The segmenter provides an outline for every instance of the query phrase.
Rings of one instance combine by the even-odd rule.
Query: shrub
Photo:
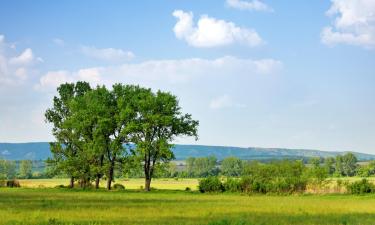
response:
[[[240,192],[242,191],[241,184],[241,180],[232,178],[228,178],[224,184],[224,187],[225,191],[234,192]]]
[[[266,164],[262,164],[255,162],[250,163],[246,165],[244,171],[244,175],[241,179],[240,184],[242,192],[268,193],[288,193],[303,192],[306,188],[307,183],[308,179],[305,175],[305,167],[301,161],[286,161],[277,161]]]
[[[116,184],[113,185],[113,189],[118,190],[125,190],[125,186],[121,184],[116,183]]]
[[[375,193],[375,185],[371,183],[366,179],[362,179],[362,180],[351,183],[347,185],[347,191],[352,194],[362,194],[371,193]]]
[[[19,181],[15,180],[7,180],[6,183],[6,187],[11,187],[9,188],[17,187],[21,187]]]
[[[190,187],[186,187],[185,190],[186,191],[191,191],[191,188]]]
[[[65,188],[65,186],[61,184],[56,186],[54,187],[56,188]]]
[[[199,182],[199,191],[203,193],[208,192],[220,192],[224,191],[224,187],[222,183],[218,177],[206,177],[208,178],[201,179]]]

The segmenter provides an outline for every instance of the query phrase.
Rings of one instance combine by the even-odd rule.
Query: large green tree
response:
[[[192,119],[191,114],[183,114],[176,96],[166,92],[158,91],[157,93],[153,93],[150,89],[140,89],[133,100],[137,102],[136,107],[137,114],[131,126],[132,132],[132,140],[136,145],[135,153],[142,159],[145,178],[145,190],[150,192],[150,186],[154,171],[157,164],[167,162],[174,158],[174,154],[171,150],[172,145],[171,143],[177,136],[195,136],[197,139],[197,133],[198,121]]]
[[[71,117],[71,102],[75,97],[82,96],[88,91],[91,90],[90,85],[86,82],[77,82],[76,84],[72,83],[67,83],[60,85],[57,89],[58,95],[53,98],[53,106],[46,111],[45,115],[46,121],[52,124],[53,126],[52,132],[55,137],[56,141],[50,143],[50,149],[53,156],[46,161],[53,170],[59,173],[64,171],[70,178],[70,187],[74,187],[74,180],[79,177],[84,181],[80,183],[86,183],[87,178],[87,163],[85,159],[78,157],[82,151],[82,143],[78,134],[74,132],[71,126],[66,121]]]

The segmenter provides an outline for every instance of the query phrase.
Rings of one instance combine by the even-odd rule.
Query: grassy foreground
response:
[[[90,191],[44,188],[22,188],[16,189],[0,188],[0,224],[131,224],[223,224],[320,224],[374,224],[375,218],[375,196],[327,195],[281,196],[251,196],[235,194],[202,194],[195,192],[173,191],[155,191],[148,193],[137,191]]]

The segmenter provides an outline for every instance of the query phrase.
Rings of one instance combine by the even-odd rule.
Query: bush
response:
[[[375,193],[375,185],[371,183],[366,179],[362,179],[362,180],[351,183],[347,185],[347,191],[352,194],[362,194],[371,193]]]
[[[208,192],[222,192],[225,190],[223,185],[219,178],[217,177],[209,177],[207,178],[201,179],[199,182],[199,191],[203,193]]]
[[[19,181],[15,180],[7,180],[6,183],[6,185],[4,186],[12,188],[14,187],[18,188],[16,187],[21,187]]]
[[[185,190],[186,191],[191,191],[191,188],[190,187],[186,187]]]
[[[224,187],[225,191],[232,192],[241,192],[242,190],[241,185],[241,181],[240,179],[228,178],[224,184]]]
[[[287,194],[298,192],[303,192],[306,188],[307,182],[308,180],[305,174],[305,167],[302,161],[290,161],[286,160],[284,161],[277,161],[266,164],[262,164],[255,162],[250,163],[246,165],[245,164],[244,175],[241,179],[240,184],[242,192],[268,193],[272,193]]]
[[[56,186],[54,187],[56,188],[67,188],[63,185],[61,184]]]
[[[125,190],[125,186],[121,184],[116,183],[116,184],[113,185],[113,189],[118,190]]]

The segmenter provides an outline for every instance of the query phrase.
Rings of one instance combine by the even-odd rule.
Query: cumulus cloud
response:
[[[258,11],[274,12],[273,11],[273,9],[266,4],[261,1],[257,0],[248,1],[244,0],[227,0],[226,2],[228,6],[241,10]]]
[[[375,1],[371,0],[332,0],[332,4],[330,8],[326,13],[329,16],[334,18],[333,24],[324,28],[321,33],[321,39],[323,43],[329,45],[342,44],[346,44],[360,46],[366,48],[373,49],[375,46]]]
[[[14,44],[10,44],[5,41],[5,36],[0,34],[0,85],[4,85],[15,84],[19,83],[27,79],[29,73],[31,68],[34,64],[38,62],[42,62],[42,59],[34,56],[32,49],[28,48],[24,50],[18,54],[14,53],[15,49]]]
[[[272,59],[253,60],[251,59],[242,59],[230,56],[220,58],[214,59],[193,58],[176,60],[151,60],[138,63],[128,63],[116,66],[87,68],[76,71],[51,71],[41,77],[36,89],[47,90],[54,90],[60,83],[71,82],[81,80],[87,81],[93,84],[102,84],[109,85],[120,82],[125,83],[140,84],[145,86],[179,84],[201,79],[206,78],[217,79],[223,76],[251,76],[257,74],[271,74],[279,71],[282,67],[282,62]]]
[[[211,109],[215,109],[232,108],[245,108],[246,106],[245,104],[237,103],[228,95],[224,95],[217,97],[211,100],[209,106]]]
[[[125,51],[121,49],[109,48],[104,48],[100,49],[95,47],[83,46],[81,49],[82,53],[87,56],[95,59],[112,62],[117,62],[131,59],[135,56],[133,52],[129,51]]]
[[[176,37],[179,39],[184,40],[190,45],[196,47],[213,47],[229,45],[235,43],[240,43],[252,47],[258,46],[264,43],[264,42],[255,30],[246,28],[239,27],[234,23],[209,17],[206,15],[202,15],[198,21],[196,26],[194,25],[193,16],[193,12],[185,12],[181,10],[174,10],[173,15],[178,20],[173,29]]]

